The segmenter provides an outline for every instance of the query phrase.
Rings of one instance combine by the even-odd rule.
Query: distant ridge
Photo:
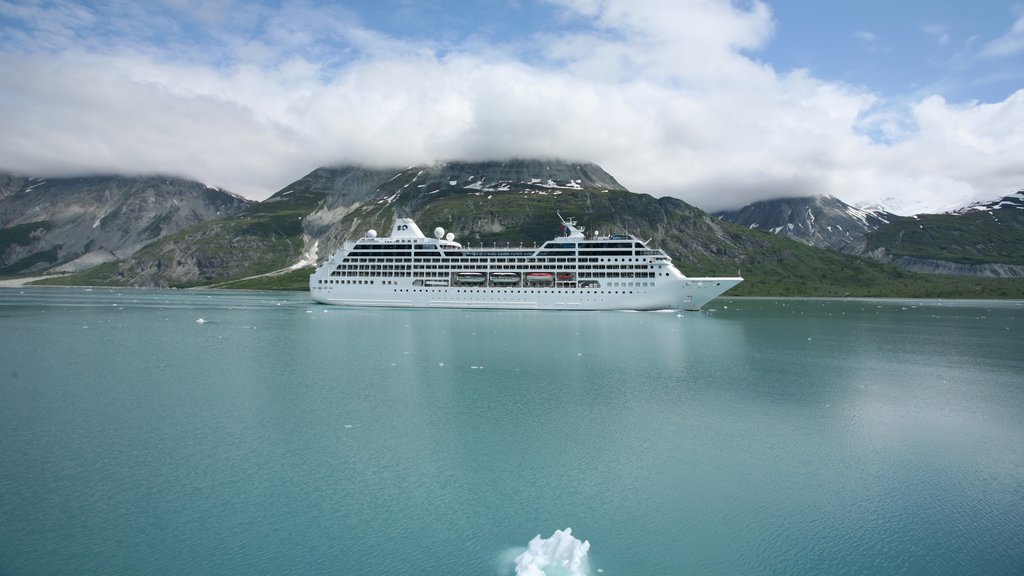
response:
[[[790,198],[757,202],[735,211],[718,212],[720,217],[738,224],[794,239],[809,245],[872,258],[916,273],[1003,278],[1024,278],[1024,192],[1018,192],[996,200],[976,203],[942,214],[924,214],[908,217],[880,211],[858,209],[830,196]]]
[[[984,202],[975,202],[965,207],[950,211],[947,213],[961,215],[979,212],[989,212],[1005,210],[1024,210],[1024,189],[1013,194],[992,201]]]
[[[890,225],[875,230],[865,238],[864,254],[885,262],[890,262],[910,271],[925,273],[970,276],[1024,278],[1024,190],[986,203],[980,202],[943,214],[925,214],[894,220]]]

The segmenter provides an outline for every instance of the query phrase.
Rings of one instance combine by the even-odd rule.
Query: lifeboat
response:
[[[531,272],[526,274],[526,278],[527,282],[532,283],[549,283],[553,282],[554,276],[552,273],[546,272]]]
[[[560,282],[569,281],[573,281],[575,278],[575,274],[570,272],[562,272],[558,274],[558,279]]]
[[[519,274],[515,272],[494,272],[490,273],[490,282],[497,284],[511,284],[518,283],[520,278]]]
[[[461,283],[474,284],[483,283],[486,278],[485,274],[481,272],[459,272],[456,276],[458,281]]]

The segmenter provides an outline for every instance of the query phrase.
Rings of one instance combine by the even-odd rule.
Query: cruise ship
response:
[[[685,277],[662,249],[650,249],[645,242],[630,234],[588,235],[574,220],[561,218],[562,234],[536,248],[464,247],[441,228],[435,229],[433,237],[426,237],[411,218],[396,218],[389,237],[380,237],[372,229],[356,242],[348,242],[322,262],[310,277],[310,293],[319,303],[352,306],[529,309],[613,310],[699,310],[710,301],[742,281],[741,277]]]

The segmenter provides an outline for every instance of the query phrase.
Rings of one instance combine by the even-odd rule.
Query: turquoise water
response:
[[[574,536],[590,541],[590,573],[603,575],[736,574],[1021,574],[1024,567],[1024,303],[718,299],[703,313],[548,312],[344,309],[314,305],[303,294],[0,288],[0,574],[200,574],[493,575],[514,573],[511,560],[535,536],[570,527]]]

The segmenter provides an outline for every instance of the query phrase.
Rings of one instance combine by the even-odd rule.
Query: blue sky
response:
[[[168,0],[143,3],[0,0],[0,117],[7,135],[0,141],[0,170],[44,176],[102,172],[169,173],[195,178],[255,198],[264,198],[319,165],[349,163],[394,166],[447,160],[537,156],[596,161],[633,191],[676,196],[707,210],[735,207],[762,198],[826,193],[860,205],[880,203],[903,212],[936,210],[1007,194],[1024,187],[1024,5],[1013,1],[810,2],[793,0],[530,0],[321,2],[313,0],[263,2]]]
[[[951,1],[910,1],[812,2],[785,0],[771,3],[778,25],[774,39],[761,54],[765,60],[782,69],[802,67],[825,79],[860,85],[895,98],[907,98],[939,92],[952,101],[1001,101],[1024,85],[1024,68],[1020,56],[1006,60],[986,55],[986,47],[1009,33],[1015,21],[1023,15],[1024,5],[986,0],[979,2]]]

